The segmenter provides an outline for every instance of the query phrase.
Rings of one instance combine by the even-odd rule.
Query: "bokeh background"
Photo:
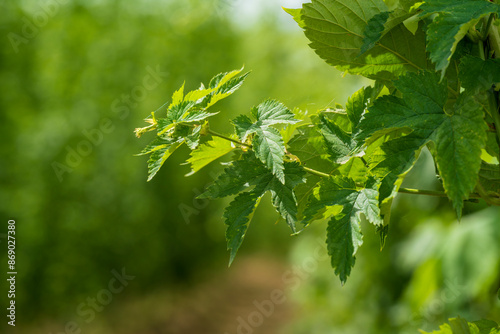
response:
[[[259,208],[234,265],[228,268],[222,214],[227,201],[207,202],[194,199],[223,167],[216,163],[188,178],[189,166],[179,165],[189,155],[187,150],[176,151],[152,182],[147,182],[146,158],[134,156],[149,140],[134,138],[133,129],[143,124],[142,119],[165,102],[185,80],[188,89],[194,89],[217,73],[245,66],[252,73],[237,94],[219,104],[221,113],[211,125],[220,132],[231,131],[229,120],[271,96],[291,107],[314,110],[346,101],[347,97],[369,81],[342,74],[321,61],[307,46],[307,39],[281,7],[298,7],[301,1],[175,0],[118,1],[114,0],[5,0],[0,3],[0,215],[2,219],[0,239],[1,307],[6,314],[7,219],[17,220],[17,320],[13,329],[2,314],[1,333],[121,333],[125,334],[190,333],[416,333],[418,328],[429,329],[457,314],[475,320],[485,317],[500,320],[500,303],[495,296],[500,284],[500,212],[481,203],[467,203],[463,220],[457,223],[448,200],[402,195],[395,202],[389,239],[383,251],[379,251],[379,240],[370,226],[365,226],[365,243],[358,254],[356,268],[343,288],[324,256],[325,223],[317,223],[295,238],[266,201]],[[425,152],[405,184],[426,189],[437,189],[432,158]],[[275,291],[283,292],[283,302],[260,312]],[[111,291],[109,285],[119,273],[127,275],[122,289]]]

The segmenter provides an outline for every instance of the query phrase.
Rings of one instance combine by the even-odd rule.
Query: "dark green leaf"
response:
[[[385,11],[377,14],[372,17],[368,22],[365,28],[364,35],[363,44],[360,50],[360,54],[364,53],[375,46],[375,45],[380,39],[386,27],[384,26],[389,18],[389,12]]]
[[[500,82],[500,59],[489,59],[485,61],[478,57],[466,56],[461,59],[459,70],[460,78],[463,88],[475,91],[482,90],[489,90],[493,84]]]
[[[241,245],[248,228],[249,223],[254,212],[260,200],[260,196],[254,192],[244,192],[236,196],[226,209],[224,215],[227,227],[226,231],[227,249],[230,250],[230,255],[229,266],[233,261],[237,252]]]
[[[362,236],[360,226],[361,213],[363,213],[370,222],[376,225],[382,225],[378,203],[378,185],[373,179],[369,179],[365,188],[358,189],[355,182],[351,179],[342,177],[323,179],[310,197],[309,204],[305,211],[305,223],[311,222],[309,221],[331,214],[335,216],[329,221],[327,232],[328,232],[327,241],[329,253],[332,259],[332,265],[343,284],[349,275],[352,267],[355,261],[355,255],[358,248],[362,243]],[[342,208],[339,214],[338,208],[340,205]]]
[[[432,152],[435,157],[446,192],[453,203],[459,217],[464,200],[473,190],[477,181],[480,164],[481,149],[485,147],[486,137],[486,130],[482,108],[470,97],[466,95],[461,95],[450,115],[443,110],[446,103],[446,82],[438,83],[439,77],[435,74],[428,72],[418,74],[410,73],[395,82],[395,86],[403,95],[403,99],[392,96],[385,96],[377,99],[360,124],[360,131],[357,137],[366,138],[371,137],[371,141],[398,129],[410,129],[411,135],[398,139],[394,144],[386,143],[376,152],[375,158],[371,158],[371,168],[382,170],[373,172],[380,177],[385,175],[389,176],[388,182],[382,182],[381,193],[383,198],[388,195],[390,188],[397,189],[398,184],[391,185],[392,181],[396,182],[399,176],[394,171],[405,173],[413,164],[421,148],[430,141],[435,142],[436,150]]]
[[[422,10],[421,16],[437,13],[437,15],[427,29],[427,50],[430,54],[430,58],[436,65],[436,70],[442,71],[442,77],[443,77],[458,43],[467,34],[468,30],[472,27],[484,16],[493,13],[500,13],[500,6],[492,2],[481,0],[428,0],[418,8]]]

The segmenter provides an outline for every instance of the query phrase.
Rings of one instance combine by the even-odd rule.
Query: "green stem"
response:
[[[424,195],[438,197],[447,197],[446,193],[439,191],[424,190],[407,188],[400,188],[398,192],[402,193],[420,195]],[[473,193],[469,195],[469,199],[479,199],[482,197],[478,194]]]
[[[231,138],[216,132],[212,130],[208,129],[207,132],[207,133],[212,135],[213,136],[219,137],[226,140],[230,141],[241,146],[247,147],[248,148],[252,148],[252,146],[241,142],[237,140]]]
[[[494,122],[496,132],[497,136],[497,142],[499,142],[500,144],[500,113],[499,111],[497,102],[493,88],[492,87],[488,93],[489,110]]]
[[[490,15],[484,29],[483,28],[482,35],[482,41],[485,41],[488,37],[489,31],[495,16],[495,14],[490,14]]]
[[[330,177],[330,175],[313,169],[303,166],[303,169],[309,173],[313,175],[314,175],[322,177]]]
[[[478,41],[478,45],[479,53],[480,57],[483,61],[486,60],[484,49],[484,44],[482,40],[480,40]]]
[[[448,197],[444,192],[438,191],[425,190],[405,188],[400,188],[399,191],[401,193],[421,195],[425,195],[439,197]],[[221,138],[232,142],[245,147],[251,148],[251,145],[245,144],[241,142],[208,129],[207,133]],[[302,166],[305,171],[312,175],[315,175],[321,177],[330,177],[331,175],[308,167]],[[472,194],[468,197],[471,199],[478,199],[482,197],[477,194]]]
[[[491,25],[489,29],[489,31],[488,38],[490,43],[490,47],[494,50],[495,56],[495,58],[500,58],[500,36],[497,28],[495,25]]]

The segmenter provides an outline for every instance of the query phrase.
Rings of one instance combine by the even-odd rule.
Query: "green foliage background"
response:
[[[108,284],[112,270],[124,268],[136,278],[116,300],[100,317],[99,323],[113,323],[113,316],[120,319],[120,300],[138,300],[157,291],[191,288],[212,275],[228,272],[222,209],[227,202],[192,202],[195,197],[222,167],[211,167],[187,179],[188,166],[179,166],[188,150],[177,151],[152,182],[146,183],[145,159],[132,156],[145,145],[134,138],[132,130],[150,112],[158,108],[185,79],[188,90],[217,73],[244,66],[252,72],[236,96],[220,103],[221,114],[212,125],[221,131],[232,128],[228,120],[272,96],[291,108],[316,109],[342,102],[366,81],[341,74],[323,62],[307,46],[307,39],[279,7],[290,3],[268,2],[255,22],[240,24],[231,19],[243,4],[229,1],[129,1],[73,1],[59,6],[55,14],[16,53],[7,36],[13,32],[22,36],[23,25],[41,10],[38,1],[8,1],[1,4],[0,31],[2,38],[0,53],[0,181],[0,212],[3,234],[8,218],[17,220],[18,301],[19,330],[28,332],[48,321],[50,330],[62,330],[65,322],[73,318],[76,306]],[[389,243],[379,255],[376,236],[367,236],[351,281],[342,289],[325,260],[290,293],[302,315],[289,320],[288,333],[364,332],[379,333],[426,328],[458,313],[470,319],[484,317],[500,320],[499,302],[493,297],[499,287],[500,213],[492,209],[477,213],[484,206],[468,203],[463,214],[475,213],[458,225],[446,200],[401,196],[397,199]],[[324,239],[324,226],[314,226],[305,234],[291,240],[286,224],[271,224],[277,219],[269,205],[260,208],[240,254],[269,253],[281,261],[300,266],[309,257],[316,239]],[[86,138],[83,132],[98,128],[103,119],[109,119],[113,130],[103,135],[102,143],[92,146],[92,152],[59,180],[53,168],[54,162],[66,164],[67,147],[74,149]],[[148,74],[147,67],[160,69],[169,74],[140,101],[121,102],[122,95],[132,93]],[[434,172],[431,158],[423,157],[406,182],[430,189],[437,185],[423,180]],[[445,303],[440,296],[450,281],[461,285],[457,297]],[[5,242],[1,239],[1,267],[6,269]],[[179,208],[195,210],[187,222]],[[117,98],[122,109],[112,108]],[[2,279],[0,291],[8,290]]]

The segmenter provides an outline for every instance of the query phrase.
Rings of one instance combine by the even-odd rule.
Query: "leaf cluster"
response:
[[[216,102],[234,93],[247,77],[240,70],[216,75],[206,87],[184,94],[183,86],[173,94],[171,103],[162,107],[146,119],[149,126],[135,130],[138,136],[149,131],[156,131],[156,137],[140,154],[149,154],[149,180],[155,175],[168,157],[184,142],[192,151],[189,160],[192,174],[230,152],[233,158],[221,174],[201,197],[208,198],[235,197],[224,212],[227,244],[232,262],[248,229],[251,218],[264,194],[270,193],[273,206],[295,235],[315,221],[327,220],[327,244],[332,266],[344,284],[355,262],[357,249],[363,244],[362,222],[366,220],[380,236],[382,247],[388,234],[392,200],[400,192],[448,197],[460,218],[465,200],[481,198],[491,205],[500,205],[500,168],[498,164],[500,125],[498,86],[500,79],[500,38],[495,23],[500,12],[500,5],[486,0],[431,0],[420,2],[409,0],[313,0],[298,9],[286,9],[303,30],[313,50],[329,64],[347,73],[361,75],[373,80],[373,85],[361,89],[351,96],[346,104],[315,111],[291,110],[277,100],[267,100],[232,120],[235,132],[221,135],[209,127],[209,118],[218,113],[212,111]],[[442,190],[436,191],[400,188],[404,177],[412,168],[425,147],[432,153]]]

